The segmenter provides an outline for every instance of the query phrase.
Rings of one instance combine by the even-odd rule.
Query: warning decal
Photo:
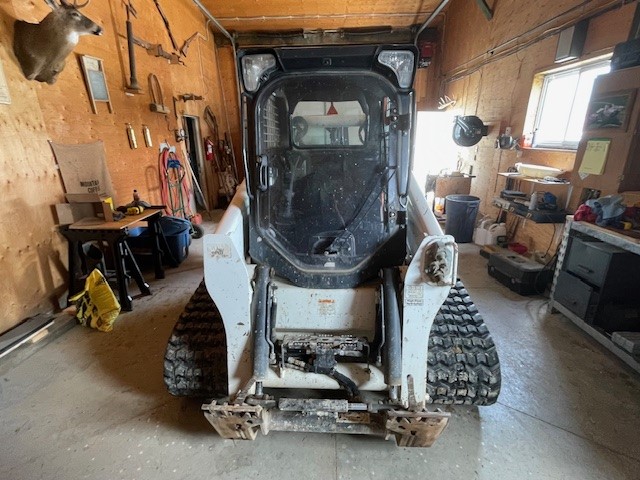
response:
[[[423,305],[423,285],[409,285],[405,286],[404,293],[405,305]]]
[[[319,299],[318,302],[318,311],[320,315],[334,315],[336,312],[335,300],[331,299]]]

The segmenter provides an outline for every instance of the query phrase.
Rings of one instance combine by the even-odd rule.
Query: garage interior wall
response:
[[[466,115],[478,115],[489,127],[489,135],[474,147],[465,149],[463,172],[472,167],[473,174],[477,176],[472,182],[471,194],[481,198],[481,212],[495,216],[499,210],[490,203],[505,187],[505,179],[498,177],[497,173],[506,171],[517,162],[545,165],[570,171],[574,168],[575,152],[527,149],[521,151],[496,149],[493,142],[505,127],[510,126],[514,135],[518,136],[523,134],[529,99],[535,74],[558,66],[554,62],[559,30],[581,19],[612,7],[608,12],[591,19],[582,58],[586,59],[611,52],[616,44],[627,40],[637,2],[627,3],[608,0],[585,1],[575,0],[558,2],[549,0],[537,2],[495,0],[487,2],[494,11],[493,20],[487,20],[474,2],[453,0],[445,12],[441,32],[442,44],[439,49],[442,55],[438,95],[446,95],[457,100],[456,108],[460,108]],[[544,252],[551,243],[555,225],[520,220],[515,240],[527,246],[530,252],[536,250]],[[553,243],[557,243],[561,236],[558,230]],[[502,55],[511,48],[512,54]]]
[[[161,203],[158,168],[159,144],[165,140],[176,146],[174,130],[183,126],[174,114],[173,97],[187,93],[203,96],[203,101],[177,102],[178,113],[199,116],[203,138],[210,134],[203,116],[204,107],[209,105],[218,119],[220,135],[229,130],[237,142],[239,137],[238,124],[226,120],[236,118],[237,100],[233,90],[224,97],[217,68],[233,71],[233,63],[227,51],[222,50],[222,58],[217,59],[212,35],[208,33],[204,17],[190,0],[161,1],[179,48],[194,33],[199,33],[183,58],[184,65],[170,65],[166,59],[150,55],[142,48],[136,45],[137,77],[143,94],[125,95],[129,72],[126,32],[126,12],[121,0],[93,1],[81,12],[104,28],[103,36],[83,36],[54,85],[25,80],[12,51],[13,25],[16,18],[36,24],[50,12],[44,1],[13,0],[0,3],[0,57],[12,102],[8,105],[0,105],[0,183],[2,190],[0,214],[0,303],[4,306],[0,319],[0,332],[5,331],[35,313],[52,311],[66,288],[67,245],[58,231],[54,205],[65,201],[63,187],[48,140],[64,144],[75,144],[103,140],[107,162],[115,192],[115,206],[131,202],[132,190],[137,189],[143,199],[156,204]],[[136,0],[134,4],[139,16],[132,19],[135,36],[152,44],[162,44],[164,51],[174,51],[162,20],[152,0]],[[106,103],[97,103],[97,114],[93,114],[78,58],[79,53],[102,59],[114,112],[110,114]],[[164,103],[172,110],[168,116],[151,112],[148,79],[150,73],[157,75],[163,91]],[[125,123],[133,125],[138,141],[138,149],[129,148]],[[154,146],[146,149],[142,134],[142,125],[148,125]],[[179,146],[178,156],[185,159]]]
[[[230,131],[239,162],[239,124],[233,59],[229,48],[215,48],[203,16],[190,0],[161,1],[179,47],[196,32],[200,33],[190,46],[183,65],[172,65],[136,46],[138,80],[145,93],[131,96],[124,94],[129,75],[125,22],[126,13],[121,0],[92,1],[82,12],[105,28],[102,37],[83,36],[55,85],[48,85],[26,80],[20,71],[11,48],[15,18],[37,23],[50,11],[43,1],[8,0],[0,4],[0,57],[12,100],[11,105],[0,105],[0,182],[4,198],[0,209],[0,300],[5,307],[0,319],[0,332],[5,331],[28,316],[53,309],[65,289],[67,248],[57,229],[53,205],[64,201],[64,191],[48,141],[72,144],[103,140],[109,169],[114,184],[116,205],[129,202],[134,188],[149,202],[160,202],[157,160],[159,143],[166,140],[175,145],[174,130],[182,124],[174,115],[172,97],[187,93],[204,96],[202,101],[178,102],[178,112],[201,117],[206,104],[216,113],[221,132]],[[473,166],[472,194],[481,197],[483,213],[494,213],[489,200],[504,187],[495,175],[518,161],[542,164],[572,170],[575,153],[526,150],[521,153],[493,148],[501,126],[511,126],[516,135],[521,135],[534,74],[552,66],[558,36],[552,29],[605,6],[616,7],[591,21],[584,56],[609,52],[616,43],[626,40],[636,2],[627,5],[612,0],[524,2],[520,0],[489,0],[495,18],[487,20],[474,1],[453,0],[440,19],[441,38],[432,65],[417,75],[416,95],[420,109],[434,109],[441,94],[456,98],[466,114],[476,114],[492,126],[488,137],[466,151],[466,167]],[[250,0],[231,2],[204,2],[227,29],[304,28],[337,28],[387,24],[402,25],[421,23],[430,12],[414,1],[376,2],[357,12],[345,2],[308,3],[272,2],[260,5]],[[77,55],[84,54],[102,58],[114,111],[110,114],[105,103],[97,103],[98,114],[92,112]],[[153,0],[135,0],[138,17],[133,19],[134,35],[171,52],[171,44]],[[544,250],[554,232],[553,226],[527,223],[519,229],[517,239],[532,249]],[[148,73],[156,74],[171,112],[167,117],[149,111]],[[125,127],[130,122],[138,137],[139,149],[129,149]],[[142,124],[150,127],[154,146],[146,149],[142,140]],[[500,57],[501,48],[515,44],[524,46],[516,53]],[[261,15],[260,7],[279,17],[270,19]],[[204,120],[200,122],[204,137],[209,134]]]

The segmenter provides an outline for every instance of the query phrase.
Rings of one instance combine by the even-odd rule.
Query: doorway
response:
[[[202,180],[204,179],[204,157],[202,145],[202,140],[200,132],[200,120],[198,116],[183,115],[183,120],[185,136],[185,144],[187,152],[189,164],[193,173],[195,182],[194,191],[197,207],[208,211],[209,207],[206,198],[207,193],[203,191],[201,187],[206,186]]]
[[[413,173],[420,186],[424,186],[428,175],[436,175],[444,172],[457,170],[460,159],[461,148],[454,143],[452,136],[453,127],[455,116],[461,112],[455,111],[417,111],[416,140],[414,150]]]

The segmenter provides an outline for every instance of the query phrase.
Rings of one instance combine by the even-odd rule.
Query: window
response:
[[[359,102],[355,101],[328,102],[324,101],[300,101],[295,107],[291,121],[293,142],[297,147],[310,146],[361,146],[365,144],[366,116]]]
[[[545,148],[576,149],[581,138],[583,129],[584,121],[594,81],[598,75],[605,74],[610,71],[610,60],[601,61],[566,70],[544,74],[540,99],[535,120],[533,142],[533,148]]]

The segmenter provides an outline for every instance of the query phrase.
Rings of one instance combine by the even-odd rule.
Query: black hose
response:
[[[358,388],[356,384],[351,379],[344,375],[334,370],[329,376],[335,379],[341,387],[342,386],[346,391],[349,397],[353,399],[359,397],[360,393]]]

